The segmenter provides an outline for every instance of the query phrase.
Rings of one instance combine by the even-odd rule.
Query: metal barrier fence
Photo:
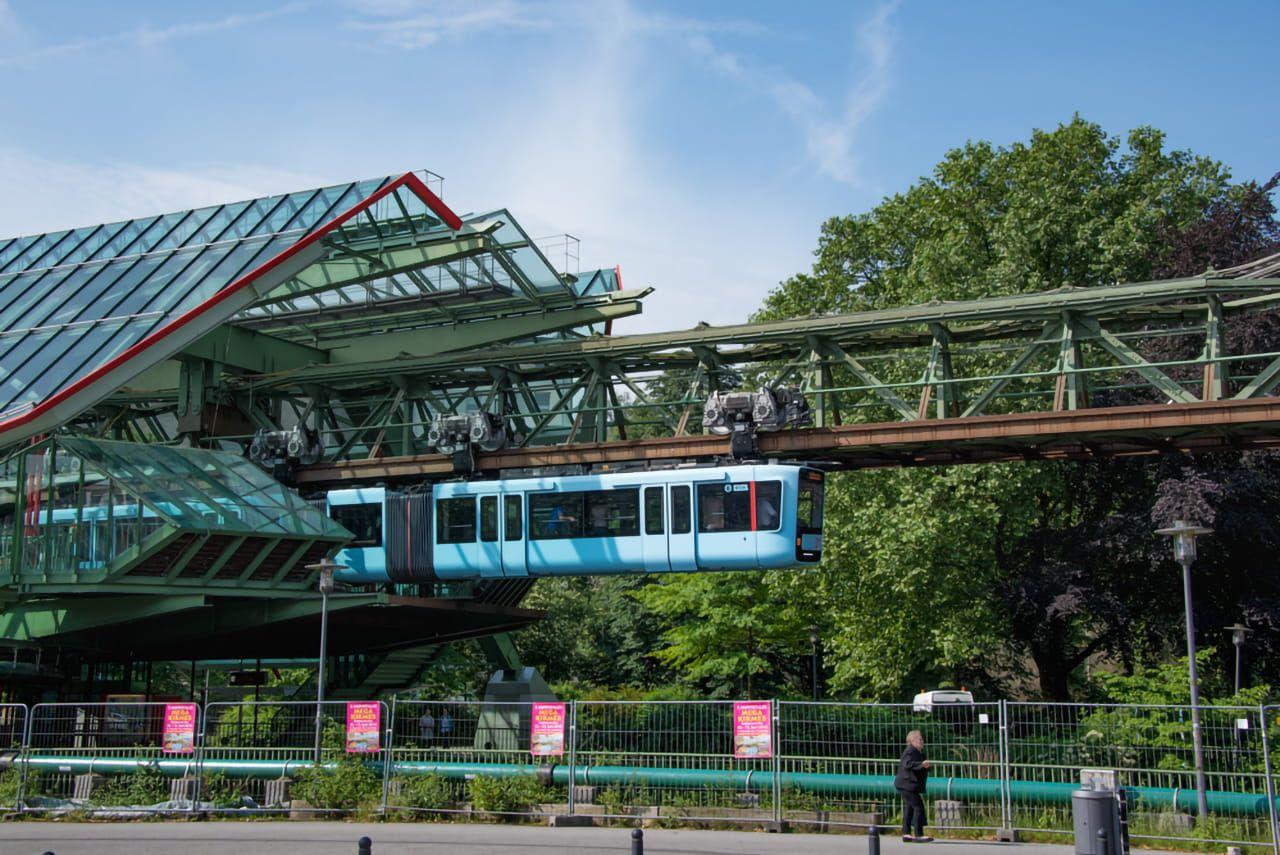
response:
[[[906,733],[920,730],[931,765],[925,800],[931,825],[936,828],[994,831],[1009,827],[1005,801],[1001,703],[991,703],[926,709],[907,704],[860,704],[783,702],[779,704],[779,762],[782,774],[782,819],[795,823],[859,826],[900,824],[901,803],[891,783],[903,752]]]
[[[29,713],[28,707],[24,704],[0,703],[0,754],[10,757],[19,756],[26,742]],[[18,808],[21,803],[23,785],[25,781],[25,767],[10,767],[0,772],[0,809],[13,810]]]
[[[1026,703],[1010,702],[1005,704],[1013,828],[1025,831],[1071,833],[1072,825],[1069,791],[1079,784],[1081,769],[1115,770],[1117,785],[1129,791],[1129,830],[1131,837],[1168,840],[1194,838],[1243,845],[1274,842],[1274,801],[1267,803],[1267,757],[1263,711],[1259,708],[1231,707],[1201,707],[1208,816],[1196,819],[1198,808],[1191,707],[1185,706]]]
[[[580,785],[575,792],[574,810],[614,819],[656,819],[721,822],[775,822],[778,795],[776,752],[765,748],[776,743],[776,702],[738,702],[751,705],[757,730],[750,743],[735,744],[734,701],[638,702],[577,701],[574,707],[574,775]]]
[[[56,809],[69,800],[78,800],[82,809],[95,810],[146,805],[155,813],[188,809],[172,800],[171,778],[191,778],[195,772],[195,739],[202,713],[198,705],[109,701],[90,703],[39,703],[30,708],[23,758],[22,806],[30,810]],[[187,716],[189,739],[181,745],[165,744],[166,718],[172,708],[181,707]]]
[[[200,784],[197,795],[204,809],[220,812],[285,812],[338,813],[359,810],[370,812],[382,810],[392,751],[392,721],[388,704],[381,701],[350,702],[342,701],[248,701],[208,703],[206,709],[199,761]]]
[[[537,816],[569,812],[569,775],[564,768],[561,782],[553,779],[554,767],[565,765],[568,720],[559,722],[564,737],[558,745],[534,746],[533,729],[534,703],[510,702],[413,701],[396,699],[393,703],[392,762],[385,810],[398,812],[524,816]],[[554,704],[551,713],[566,718],[571,705]],[[534,749],[558,753],[534,755]]]
[[[623,822],[780,824],[827,828],[895,825],[902,815],[893,779],[908,731],[921,730],[932,766],[926,798],[932,829],[972,834],[1007,830],[1054,835],[1071,834],[1071,796],[1086,769],[1110,770],[1129,801],[1128,833],[1135,838],[1271,847],[1280,855],[1280,707],[1202,707],[1208,815],[1198,817],[1190,707],[1009,702],[927,708],[905,705],[757,701],[503,703],[399,700],[328,703],[311,701],[176,703],[0,704],[0,806],[41,812],[74,810],[267,814],[285,812],[502,815],[524,817],[570,814]]]
[[[1270,815],[1273,849],[1275,855],[1280,855],[1280,807],[1277,803],[1280,799],[1280,706],[1264,706],[1261,712],[1263,723],[1262,736],[1264,752],[1264,768],[1266,776],[1266,794]]]

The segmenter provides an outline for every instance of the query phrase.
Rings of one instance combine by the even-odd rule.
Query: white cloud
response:
[[[325,183],[314,176],[262,167],[229,165],[192,166],[181,169],[152,168],[131,164],[95,164],[52,160],[13,149],[0,149],[0,176],[5,176],[5,197],[0,205],[0,236],[10,237],[121,220],[318,186]]]
[[[805,136],[807,153],[823,175],[851,184],[859,184],[855,146],[859,129],[881,103],[889,88],[891,64],[895,34],[890,19],[897,3],[884,3],[858,29],[854,38],[856,53],[866,68],[845,94],[842,104],[837,107],[828,106],[810,87],[778,70],[755,67],[731,52],[720,49],[705,34],[694,34],[688,40],[688,45],[717,71],[765,95],[773,101],[777,108],[797,122]]]
[[[259,23],[274,18],[299,12],[307,8],[306,2],[292,2],[282,6],[250,14],[233,14],[220,19],[182,23],[159,28],[147,27],[48,45],[10,56],[0,56],[0,66],[25,65],[97,48],[118,45],[131,45],[139,47],[152,47],[172,40],[199,36]],[[0,0],[0,32],[3,32],[4,16],[5,0]]]
[[[652,138],[646,84],[654,58],[653,45],[641,36],[681,26],[670,19],[658,22],[623,2],[597,4],[580,51],[551,53],[533,85],[492,109],[488,125],[468,128],[468,138],[476,140],[465,168],[449,167],[450,199],[465,199],[467,208],[505,206],[535,235],[567,230],[582,239],[583,268],[621,263],[624,287],[656,286],[656,293],[646,300],[644,315],[617,324],[616,333],[687,328],[699,322],[728,323],[745,321],[771,286],[807,264],[820,215],[797,212],[789,200],[766,200],[757,185],[709,186]]]
[[[355,9],[365,17],[350,24],[353,29],[376,33],[383,43],[399,48],[414,49],[431,45],[446,37],[461,37],[492,30],[546,29],[562,21],[560,10],[555,7],[538,6],[513,0],[484,0],[480,2],[455,0],[356,0]]]
[[[461,37],[502,30],[594,31],[603,9],[606,17],[612,13],[608,4],[592,0],[571,0],[567,2],[531,2],[527,0],[349,0],[348,5],[359,16],[349,24],[354,29],[376,33],[384,44],[409,49],[425,47],[448,37]],[[628,7],[628,26],[633,33],[759,32],[762,28],[752,22],[734,19],[720,21],[689,18],[637,11]]]

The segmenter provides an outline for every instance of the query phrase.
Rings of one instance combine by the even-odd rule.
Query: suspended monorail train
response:
[[[399,493],[378,486],[332,491],[325,496],[328,514],[356,536],[334,559],[346,567],[335,578],[350,583],[415,583],[448,580],[788,568],[816,564],[821,557],[824,490],[824,472],[805,466],[762,464],[435,484],[431,492]]]

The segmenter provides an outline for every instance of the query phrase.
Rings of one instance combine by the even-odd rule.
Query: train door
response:
[[[667,521],[665,488],[661,485],[649,485],[642,488],[643,525],[641,529],[643,565],[646,572],[663,572],[671,569],[667,536]]]
[[[524,501],[522,493],[505,493],[501,496],[502,504],[502,565],[505,576],[528,576],[524,527]]]
[[[695,537],[693,531],[693,511],[692,486],[688,483],[668,485],[668,508],[670,512],[668,520],[668,528],[669,564],[672,571],[693,571],[697,569]]]
[[[480,578],[499,578],[504,576],[501,543],[499,539],[500,531],[500,494],[491,494],[479,496],[479,547],[477,555],[478,570]]]

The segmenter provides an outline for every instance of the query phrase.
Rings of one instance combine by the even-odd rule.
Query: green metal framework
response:
[[[1056,412],[1127,403],[1183,403],[1268,396],[1280,381],[1280,353],[1227,353],[1222,325],[1235,314],[1269,310],[1280,297],[1280,279],[1239,277],[1227,272],[1180,280],[1059,291],[958,303],[943,303],[872,312],[621,337],[575,337],[511,345],[496,340],[480,347],[484,322],[457,327],[449,340],[386,336],[292,370],[224,375],[220,382],[224,395],[258,402],[259,422],[282,426],[302,419],[323,433],[329,460],[427,453],[426,431],[433,414],[483,410],[505,415],[523,445],[586,442],[641,436],[681,436],[700,431],[700,407],[710,391],[743,386],[795,384],[810,396],[817,426],[950,419],[1015,412]],[[163,438],[173,438],[153,418],[147,426]],[[165,407],[166,395],[156,393],[145,406]]]
[[[414,466],[432,451],[427,431],[436,416],[486,411],[504,418],[516,448],[645,439],[661,444],[701,432],[701,407],[711,391],[792,384],[807,394],[817,428],[964,426],[996,417],[1059,413],[1087,419],[1098,408],[1137,404],[1150,407],[1269,397],[1280,383],[1280,352],[1228,352],[1224,329],[1238,315],[1271,311],[1280,298],[1280,258],[1179,280],[1076,289],[858,313],[614,337],[613,322],[639,313],[648,290],[624,290],[618,269],[559,269],[506,209],[458,217],[426,186],[432,176],[401,176],[0,242],[0,360],[0,513],[0,638],[126,645],[129,615],[148,622],[155,651],[180,635],[195,649],[212,632],[226,645],[285,644],[290,629],[315,616],[314,577],[305,568],[347,536],[242,457],[255,432],[304,426],[319,434],[332,472],[361,472],[359,464],[400,457],[400,481],[452,474]],[[513,591],[369,591],[348,602],[352,652],[361,652],[369,633],[386,629],[383,651],[416,645],[420,656],[370,660],[352,684],[400,679],[441,643],[522,626],[537,616],[518,609],[523,587]],[[910,465],[926,459],[916,451],[830,459],[842,465]],[[422,610],[454,621],[438,632],[421,632]],[[1142,439],[1140,413],[1123,428]],[[812,458],[832,449],[799,442]],[[246,496],[272,496],[272,511]],[[210,628],[190,624],[193,614],[208,616]],[[401,614],[403,625],[385,627],[387,614]],[[112,625],[108,642],[94,628]]]

